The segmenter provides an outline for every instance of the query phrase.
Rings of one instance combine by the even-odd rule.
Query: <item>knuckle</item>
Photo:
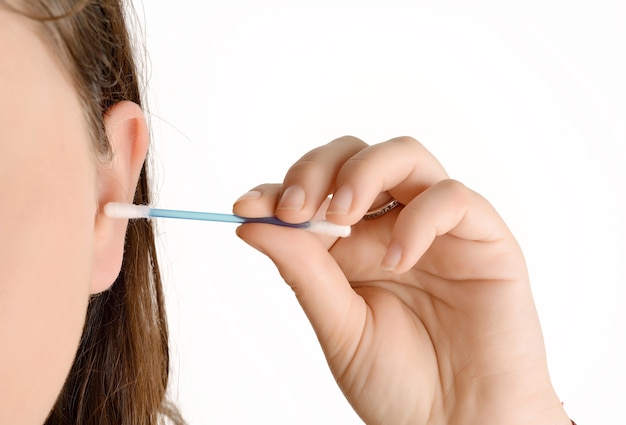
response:
[[[468,190],[466,186],[458,180],[454,179],[444,179],[439,184],[453,195],[458,195],[460,196]]]
[[[399,136],[389,140],[390,143],[400,144],[405,145],[409,145],[414,147],[423,148],[423,145],[416,139],[410,136]]]
[[[446,179],[439,182],[438,185],[444,190],[447,197],[456,203],[461,204],[467,204],[470,200],[472,192],[469,188],[459,181],[454,179]]]
[[[318,156],[312,151],[311,151],[290,167],[285,178],[292,179],[305,179],[314,178],[320,174],[323,170],[323,166],[320,162]]]
[[[264,195],[268,194],[272,194],[280,191],[281,185],[277,183],[263,183],[252,188],[251,190],[259,191],[260,192]]]
[[[333,145],[344,145],[348,144],[357,148],[364,148],[368,146],[364,141],[354,136],[348,135],[343,136],[335,139],[328,143],[328,146]]]
[[[372,173],[370,169],[372,165],[368,159],[358,156],[354,156],[356,157],[349,158],[343,165],[338,174],[338,179],[343,180],[353,179],[358,181],[364,178],[364,175],[368,175]]]

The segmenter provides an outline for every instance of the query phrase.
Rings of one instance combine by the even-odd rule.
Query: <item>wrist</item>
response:
[[[492,382],[486,387],[474,392],[474,396],[467,399],[460,403],[460,408],[457,412],[456,419],[462,419],[458,423],[467,423],[484,425],[489,424],[525,425],[529,424],[538,425],[573,425],[561,402],[548,381],[536,381],[520,379],[516,379],[505,384]],[[453,419],[450,423],[457,423]]]

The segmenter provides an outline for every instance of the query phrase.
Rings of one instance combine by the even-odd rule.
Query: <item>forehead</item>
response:
[[[15,82],[27,80],[43,82],[70,83],[71,79],[60,55],[59,49],[54,46],[53,38],[43,24],[20,14],[9,10],[2,6],[2,0],[0,0],[0,78]]]
[[[0,168],[0,175],[11,172],[15,165],[25,161],[29,158],[38,163],[45,164],[56,155],[76,150],[75,148],[88,149],[90,145],[81,101],[76,89],[51,50],[38,34],[32,21],[16,13],[7,11],[0,7],[0,160],[3,164]],[[12,179],[4,174],[3,181],[8,184]]]
[[[14,73],[19,70],[27,74],[32,72],[36,72],[36,67],[44,65],[48,66],[52,58],[39,33],[36,27],[37,25],[29,19],[0,7],[0,58],[0,72],[4,74],[13,71],[13,77],[19,77],[22,72]]]
[[[76,90],[63,66],[60,59],[43,39],[39,28],[41,25],[17,13],[12,12],[0,7],[0,120],[5,124],[11,124],[10,120],[18,114],[34,115],[34,111],[48,111],[48,113],[57,114],[65,110],[64,105],[76,104],[78,98]]]

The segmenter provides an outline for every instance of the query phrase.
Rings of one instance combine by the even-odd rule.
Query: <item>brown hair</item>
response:
[[[152,224],[143,219],[129,222],[121,273],[109,290],[91,298],[78,351],[67,380],[45,424],[159,424],[166,418],[177,425],[183,422],[178,412],[166,399],[169,370],[168,335],[162,286],[158,267]],[[122,0],[37,0],[19,1],[19,8],[5,0],[0,0],[1,4],[40,22],[45,41],[49,43],[72,79],[82,102],[95,151],[100,160],[110,160],[111,152],[104,128],[103,117],[109,107],[120,101],[127,100],[142,104],[138,74],[126,22],[127,18]],[[144,163],[133,202],[140,204],[149,204],[148,172]]]

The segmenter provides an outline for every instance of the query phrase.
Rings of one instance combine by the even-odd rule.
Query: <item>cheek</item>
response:
[[[0,354],[0,365],[12,365],[10,370],[0,370],[0,399],[9,400],[16,397],[15,409],[28,409],[29,402],[41,397],[49,399],[41,405],[51,404],[59,390],[71,365],[82,329],[88,300],[93,246],[93,227],[96,208],[95,181],[95,170],[86,134],[82,128],[82,116],[70,102],[62,117],[39,116],[32,123],[13,121],[14,133],[6,128],[0,131],[0,195],[3,201],[0,210],[0,340],[6,342]],[[13,393],[4,395],[4,389]]]
[[[7,266],[16,273],[35,273],[49,281],[58,281],[57,290],[67,280],[88,274],[88,264],[91,242],[90,234],[92,230],[95,211],[94,171],[85,146],[88,142],[76,128],[72,129],[62,120],[41,125],[35,137],[41,141],[10,168],[11,184],[2,189],[2,197],[7,200],[7,208],[1,212],[2,233],[6,234],[12,248],[5,254],[15,260]]]
[[[24,25],[13,15],[3,14],[0,8],[0,318],[0,423],[42,423],[59,393],[75,356],[83,326],[89,295],[92,265],[94,224],[96,209],[95,166],[81,106],[74,88],[55,61],[50,51],[31,30],[30,21],[25,20]]]

